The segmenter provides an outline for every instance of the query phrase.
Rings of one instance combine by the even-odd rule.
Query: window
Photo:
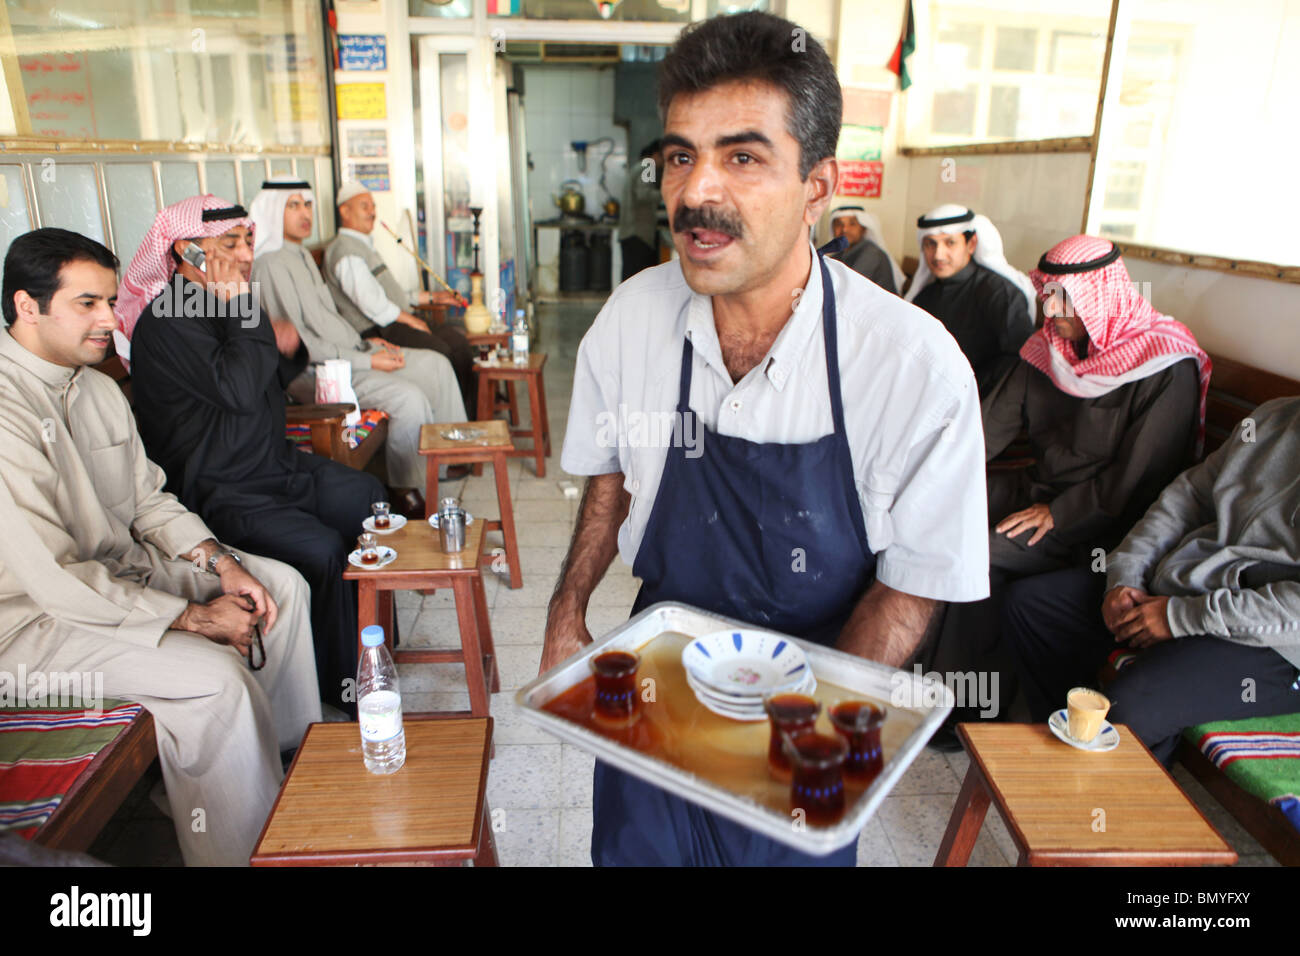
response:
[[[158,141],[280,147],[329,145],[324,68],[325,53],[320,4],[314,0],[225,0],[218,4],[180,4],[167,0],[0,0],[5,3],[19,69],[0,71],[0,96],[7,96],[12,107],[0,134],[58,139]]]
[[[1300,86],[1300,64],[1290,53],[1300,46],[1300,7],[1285,0],[1178,0],[1124,0],[1113,53],[1111,84],[1117,84],[1118,96],[1108,96],[1103,115],[1089,225],[1091,231],[1173,250],[1290,266],[1300,265],[1300,245],[1293,236],[1300,214],[1300,192],[1294,188],[1294,156],[1300,154],[1300,136],[1295,119],[1295,95]]]
[[[1034,71],[1037,49],[1037,31],[1033,29],[1006,27],[997,27],[996,32],[996,40],[994,54],[994,70]]]
[[[1108,210],[1137,211],[1141,204],[1143,180],[1145,172],[1145,164],[1140,162],[1126,161],[1112,163],[1108,172],[1105,193],[1105,205]]]
[[[1094,129],[1110,9],[1110,0],[1053,1],[1036,3],[1030,16],[1022,0],[914,0],[919,44],[910,65],[915,85],[905,96],[905,145],[919,147],[1089,136]]]

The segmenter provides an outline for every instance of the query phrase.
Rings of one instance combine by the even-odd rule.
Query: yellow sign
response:
[[[277,122],[318,122],[320,118],[319,104],[321,100],[321,94],[318,83],[313,79],[286,78],[271,80],[272,95]]]
[[[385,85],[382,81],[357,83],[340,84],[336,86],[338,119],[343,120],[361,119],[368,120],[386,118],[386,108]]]

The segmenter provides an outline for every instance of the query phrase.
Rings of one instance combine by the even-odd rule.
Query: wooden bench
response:
[[[149,769],[157,757],[157,745],[153,718],[147,710],[142,710],[113,741],[97,752],[93,760],[77,778],[58,806],[32,837],[33,842],[55,849],[81,852],[89,848],[137,783]]]

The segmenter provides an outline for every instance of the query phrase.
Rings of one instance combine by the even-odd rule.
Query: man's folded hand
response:
[[[240,594],[224,594],[205,604],[191,602],[173,624],[173,629],[188,631],[199,634],[217,643],[232,646],[242,655],[246,657],[250,655],[255,624],[260,617],[251,599]]]

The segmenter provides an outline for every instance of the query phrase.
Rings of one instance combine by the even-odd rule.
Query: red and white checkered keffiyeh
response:
[[[1211,372],[1211,361],[1186,325],[1160,313],[1137,291],[1120,256],[1091,270],[1056,274],[1042,270],[1043,265],[1087,264],[1117,251],[1110,241],[1080,234],[1056,245],[1046,253],[1039,267],[1028,274],[1044,303],[1064,288],[1074,315],[1081,320],[1089,336],[1087,356],[1079,359],[1074,343],[1060,337],[1050,319],[1026,341],[1020,352],[1021,357],[1051,378],[1064,393],[1087,398],[1103,395],[1122,385],[1148,377],[1190,356],[1198,361],[1200,382],[1199,449],[1204,437],[1206,400]]]
[[[204,221],[203,211],[235,208],[231,202],[210,194],[204,194],[188,198],[165,208],[158,214],[130,262],[119,289],[115,310],[121,333],[128,342],[144,309],[163,289],[175,274],[176,266],[170,251],[174,242],[182,239],[219,236],[238,226],[254,229],[253,219],[245,215]]]

